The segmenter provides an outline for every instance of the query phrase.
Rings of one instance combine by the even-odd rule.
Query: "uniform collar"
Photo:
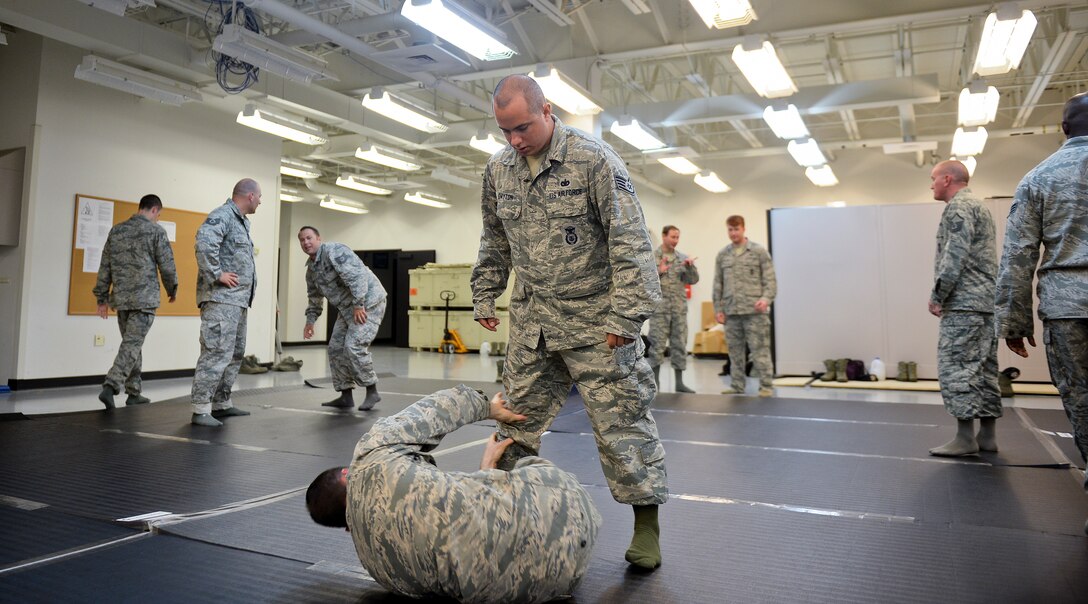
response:
[[[143,220],[149,223],[151,222],[150,219],[143,215],[139,213],[136,213],[132,215],[133,220],[134,219],[138,219]]]
[[[1088,135],[1083,135],[1085,136],[1080,136],[1069,138],[1062,144],[1062,148],[1071,147],[1077,147],[1088,146]]]
[[[963,187],[950,199],[948,203],[950,204],[955,201],[967,201],[976,198],[969,187]]]
[[[746,250],[750,249],[752,243],[750,239],[746,238],[744,242],[739,246],[734,244],[730,241],[728,247],[735,249],[738,248],[742,248]]]
[[[321,260],[323,249],[326,244],[324,241],[319,246],[316,254],[312,257],[308,257],[307,262],[310,263],[315,263]]]
[[[237,216],[244,222],[248,220],[232,199],[228,198],[226,202]]]

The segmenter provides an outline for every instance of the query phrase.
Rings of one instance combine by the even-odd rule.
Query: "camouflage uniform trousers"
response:
[[[106,376],[104,384],[111,387],[118,394],[122,389],[131,396],[139,395],[142,389],[141,371],[142,361],[142,346],[156,316],[154,309],[144,309],[124,310],[118,309],[117,314],[118,324],[122,340],[113,364]]]
[[[995,418],[1003,416],[998,377],[997,344],[993,314],[968,311],[944,311],[941,316],[938,349],[938,370],[940,387],[946,410],[956,419]]]
[[[1043,343],[1046,349],[1049,368],[1052,379],[1058,389],[1067,415],[1072,425],[1075,442],[1084,461],[1088,461],[1088,318],[1056,319],[1044,321]]]
[[[329,340],[328,355],[335,390],[340,391],[354,388],[357,384],[364,387],[377,383],[377,377],[374,371],[372,357],[368,349],[376,335],[385,312],[386,301],[382,300],[379,304],[367,309],[367,315],[365,323],[361,325],[355,323],[352,314],[343,312],[339,313]]]
[[[687,363],[687,315],[686,306],[677,311],[673,310],[660,310],[649,318],[649,337],[651,341],[649,360],[651,367],[659,367],[663,362],[666,344],[670,351],[670,363],[674,369],[682,371],[686,369]]]
[[[231,390],[236,379],[245,351],[247,327],[247,309],[239,306],[214,302],[206,302],[201,305],[201,318],[200,337],[201,351],[196,366],[191,396],[193,412],[199,414],[209,413],[213,409],[225,409],[233,406],[230,400]]]
[[[643,356],[644,348],[640,338],[625,346],[609,349],[605,342],[566,350],[548,351],[542,336],[534,350],[512,340],[508,347],[503,376],[504,386],[513,410],[529,418],[517,424],[499,424],[499,434],[515,439],[498,464],[501,469],[510,469],[519,457],[538,454],[541,435],[550,426],[569,394],[572,384],[577,385],[593,428],[603,472],[615,501],[630,505],[652,505],[665,503],[668,498],[667,475],[664,460],[665,454],[650,407],[657,393],[650,365]]]
[[[724,330],[731,363],[731,384],[734,392],[743,393],[746,385],[747,352],[751,351],[753,358],[753,370],[759,375],[760,388],[771,389],[774,372],[770,352],[770,316],[764,312],[759,314],[727,315]]]

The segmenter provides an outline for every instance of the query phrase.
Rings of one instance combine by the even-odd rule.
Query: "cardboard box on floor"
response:
[[[716,321],[712,302],[702,302],[702,310],[701,323],[704,330],[695,334],[695,341],[693,349],[693,355],[723,355],[728,354],[728,348],[725,341],[723,330],[714,327],[719,325]]]

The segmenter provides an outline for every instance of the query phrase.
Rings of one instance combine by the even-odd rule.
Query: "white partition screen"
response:
[[[898,361],[917,361],[919,376],[928,380],[937,378],[936,353],[939,320],[927,312],[928,297],[932,287],[936,231],[944,205],[937,203],[825,208],[784,208],[770,211],[769,227],[779,290],[774,310],[777,373],[785,375],[805,375],[823,368],[823,359],[844,358],[862,359],[867,363],[879,356],[893,375]],[[1014,364],[1022,370],[1021,380],[1050,381],[1040,335],[1041,325],[1036,325],[1038,347],[1027,360],[1014,356],[1001,344],[998,363],[1003,368]],[[986,200],[986,204],[995,217],[999,255],[1010,199]]]

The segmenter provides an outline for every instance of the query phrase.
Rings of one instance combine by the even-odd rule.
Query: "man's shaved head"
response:
[[[1062,129],[1069,138],[1088,135],[1088,92],[1075,95],[1065,103],[1063,114]]]
[[[535,115],[542,112],[546,99],[538,83],[532,78],[526,75],[510,75],[500,80],[496,86],[493,96],[493,102],[496,108],[502,109],[506,107],[517,98],[524,98],[529,109]]]
[[[258,183],[253,179],[249,178],[245,178],[237,182],[233,189],[232,196],[243,196],[250,193],[258,193],[260,190]]]
[[[957,160],[949,160],[938,163],[933,172],[939,175],[948,175],[952,177],[952,182],[957,183],[968,184],[970,176],[969,172],[964,164]]]

